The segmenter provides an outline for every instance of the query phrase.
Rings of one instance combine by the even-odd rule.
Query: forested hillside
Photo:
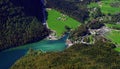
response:
[[[80,0],[55,0],[53,1],[49,0],[45,0],[47,1],[47,5],[45,5],[49,8],[52,8],[57,10],[68,15],[73,18],[81,22],[84,22],[89,16],[89,12],[87,8],[87,4],[89,4],[91,2],[96,2],[100,0],[82,0],[84,1]]]
[[[13,3],[12,2],[11,0],[0,0],[0,51],[4,49],[12,47],[17,46],[31,42],[32,42],[40,40],[44,38],[49,34],[49,30],[47,29],[46,28],[46,27],[42,25],[42,21],[41,20],[43,19],[38,19],[38,17],[34,15],[27,15],[25,11],[27,9],[23,6],[17,6]],[[39,14],[39,16],[41,16],[41,18],[43,14],[41,14],[42,10]],[[32,9],[29,11],[32,13],[28,13],[30,14],[35,12],[32,12],[31,11]],[[35,9],[33,10],[38,12],[38,10],[35,10]],[[38,16],[38,13],[36,13],[37,14]],[[39,8],[35,8],[37,9]]]
[[[99,41],[92,45],[78,44],[77,44],[73,46],[62,52],[54,53],[42,53],[32,50],[29,51],[29,55],[28,53],[27,55],[23,57],[14,64],[11,68],[12,69],[35,69],[33,68],[40,69],[119,69],[120,67],[120,58],[119,60],[120,56],[119,53],[113,50],[114,46],[114,45],[108,42],[105,43],[101,41]]]

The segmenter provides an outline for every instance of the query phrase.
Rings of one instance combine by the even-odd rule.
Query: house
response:
[[[89,29],[90,33],[94,35],[96,34],[96,30],[92,29]]]
[[[69,47],[73,45],[73,44],[68,38],[66,41],[67,46]]]

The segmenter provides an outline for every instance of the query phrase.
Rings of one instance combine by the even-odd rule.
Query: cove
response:
[[[30,48],[34,49],[35,50],[41,50],[47,52],[57,52],[62,51],[66,49],[66,45],[65,42],[68,36],[69,35],[65,35],[64,37],[58,40],[46,40],[46,39],[41,41],[29,44],[28,44],[21,46],[13,48],[8,49],[1,52],[0,53],[0,69],[9,69],[12,64],[15,64],[13,63],[21,57],[25,55],[29,49]]]

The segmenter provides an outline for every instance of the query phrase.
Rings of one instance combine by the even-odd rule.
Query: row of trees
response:
[[[86,25],[82,25],[80,26],[76,29],[72,31],[71,32],[69,36],[70,39],[76,39],[74,40],[79,39],[81,39],[78,37],[86,36],[84,35],[90,34],[90,33],[87,26]]]
[[[120,2],[118,1],[114,2],[110,4],[112,7],[118,7],[116,8],[120,7]]]
[[[120,13],[118,13],[114,15],[112,17],[113,22],[120,22]]]
[[[34,16],[28,16],[24,13],[23,9],[24,11],[24,7],[20,7],[20,6],[18,7],[15,5],[9,0],[0,0],[0,51],[4,49],[9,48],[11,47],[20,45],[25,44],[31,42],[32,42],[43,39],[44,38],[47,36],[48,36],[49,32],[50,32],[46,27],[42,25],[41,21],[39,20]]]

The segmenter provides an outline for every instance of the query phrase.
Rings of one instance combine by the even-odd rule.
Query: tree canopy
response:
[[[23,12],[24,8],[23,6],[17,6],[13,4],[10,0],[0,0],[0,51],[7,48],[11,48],[10,47],[22,45],[27,43],[36,41],[40,40],[44,38],[49,34],[49,30],[44,26],[42,24],[40,20],[35,16],[30,16],[26,15],[24,11]],[[43,14],[39,15],[40,16]]]

